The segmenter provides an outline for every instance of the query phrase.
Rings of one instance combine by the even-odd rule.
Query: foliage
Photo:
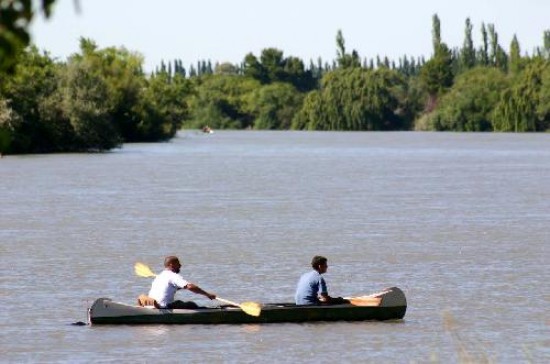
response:
[[[537,116],[539,125],[537,130],[544,131],[550,131],[550,57],[545,64],[543,71],[542,69],[541,82],[541,86],[539,94],[539,102],[536,111]]]
[[[361,63],[357,51],[353,50],[351,54],[346,53],[345,42],[343,35],[341,30],[338,30],[336,38],[337,48],[337,59],[336,59],[339,68],[347,68],[360,67]]]
[[[259,59],[251,53],[246,55],[244,61],[244,68],[243,72],[245,76],[252,78],[258,81],[262,84],[268,84],[276,82],[286,82],[291,84],[297,89],[303,92],[308,91],[314,88],[316,83],[311,70],[305,70],[304,63],[299,58],[293,57],[283,57],[283,52],[275,48],[267,48],[263,50]]]
[[[88,57],[74,57],[67,67],[66,72],[61,79],[59,92],[62,100],[63,114],[69,121],[75,132],[78,149],[99,151],[106,150],[119,146],[121,139],[117,131],[110,112],[109,86],[92,59]]]
[[[273,84],[261,86],[260,88],[255,90],[250,94],[249,103],[252,113],[255,117],[254,124],[254,129],[289,129],[291,125],[292,119],[301,107],[303,96],[291,85],[287,83],[273,83]]]
[[[189,80],[178,74],[172,78],[167,73],[162,73],[153,76],[148,80],[147,85],[135,108],[137,112],[137,118],[135,140],[148,141],[159,141],[171,139],[181,127],[185,119],[189,118],[189,108],[186,100],[192,91],[192,86]]]
[[[394,71],[383,68],[376,70],[367,70],[360,68],[351,68],[347,69],[340,69],[327,73],[321,81],[321,89],[310,94],[305,98],[303,106],[293,122],[292,127],[296,129],[319,130],[389,130],[402,129],[406,123],[396,112],[400,106],[399,90],[405,88],[405,83],[401,75]]]
[[[445,43],[441,43],[437,48],[433,57],[422,68],[420,76],[427,91],[431,95],[437,96],[443,93],[451,86],[453,81],[452,64],[452,56],[450,51]]]
[[[494,24],[481,25],[481,47],[475,48],[472,36],[473,25],[466,19],[463,46],[450,49],[441,37],[441,24],[437,14],[432,17],[432,38],[434,53],[430,58],[404,56],[395,61],[383,56],[361,59],[355,50],[348,53],[342,31],[336,33],[336,60],[310,60],[307,68],[301,58],[284,56],[283,50],[265,47],[258,56],[248,53],[241,64],[219,63],[201,59],[186,69],[180,59],[164,62],[149,76],[142,71],[143,57],[122,47],[99,48],[91,39],[81,39],[80,50],[65,62],[55,61],[45,52],[41,53],[34,47],[25,47],[29,37],[25,33],[33,14],[27,12],[28,1],[0,0],[0,27],[10,23],[17,30],[2,31],[0,38],[0,153],[26,153],[109,150],[127,142],[169,140],[181,127],[200,128],[207,125],[217,129],[230,128],[331,130],[411,130],[488,131],[544,131],[550,129],[550,30],[543,32],[543,44],[532,55],[522,54],[519,40],[514,35],[508,55],[501,46]],[[42,10],[46,12],[54,1],[41,1]]]
[[[4,128],[9,130],[10,140],[10,146],[7,152],[14,153],[33,152],[31,153],[43,152],[60,151],[59,143],[58,127],[56,123],[49,123],[41,118],[47,101],[57,88],[57,67],[48,54],[40,54],[34,46],[27,51],[19,55],[18,64],[11,75],[5,74],[0,77],[0,95],[6,101],[10,111],[9,116],[4,119]]]
[[[550,63],[539,59],[535,59],[527,65],[514,84],[503,92],[494,112],[494,131],[500,131],[527,132],[547,130],[550,125],[548,118],[548,102],[547,98],[549,85],[548,82],[548,74],[550,67]]]
[[[476,56],[472,36],[472,29],[473,27],[469,18],[467,18],[465,24],[465,33],[463,46],[462,48],[460,60],[461,60],[461,71],[465,71],[474,67],[476,62]]]
[[[503,72],[495,68],[477,67],[466,72],[458,76],[452,89],[440,99],[438,106],[431,117],[429,130],[474,131],[491,131],[493,128],[493,111],[500,97],[500,93],[508,87],[508,80]]]
[[[260,84],[257,80],[247,77],[243,77],[236,75],[207,75],[196,80],[194,95],[190,99],[189,103],[190,107],[190,119],[184,124],[186,127],[199,128],[205,125],[208,125],[213,128],[244,128],[251,127],[254,119],[254,117],[248,106],[248,101],[250,93],[259,88]]]
[[[34,16],[35,12],[32,6],[32,1],[28,0],[0,0],[0,72],[6,71],[13,74],[17,60],[18,55],[30,42],[30,38],[28,28]],[[40,0],[40,10],[45,17],[49,17],[51,12],[51,8],[55,0]]]

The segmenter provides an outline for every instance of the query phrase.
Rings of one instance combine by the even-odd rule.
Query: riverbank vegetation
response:
[[[474,46],[473,25],[466,18],[463,45],[452,49],[441,39],[439,18],[434,14],[432,26],[433,53],[430,58],[404,56],[394,60],[379,56],[362,58],[356,50],[348,50],[341,30],[336,34],[336,58],[330,61],[312,60],[307,63],[297,57],[285,56],[282,50],[267,47],[259,55],[247,54],[239,65],[202,60],[186,68],[180,59],[163,62],[150,75],[143,72],[143,59],[140,54],[121,47],[100,48],[92,39],[81,39],[79,51],[63,62],[33,46],[18,49],[9,69],[0,70],[0,153],[31,153],[111,150],[126,142],[159,141],[170,140],[180,128],[200,128],[206,124],[215,129],[227,128],[365,131],[396,130],[532,132],[550,131],[550,29],[541,35],[542,45],[533,50],[522,50],[518,39],[514,36],[506,52],[493,24],[480,25],[481,46]]]

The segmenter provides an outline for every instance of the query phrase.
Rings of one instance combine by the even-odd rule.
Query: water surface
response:
[[[235,362],[412,362],[443,361],[545,362],[550,358],[549,317],[550,134],[354,133],[227,131],[208,135],[185,131],[168,144],[130,144],[110,153],[9,156],[0,159],[0,257],[2,309],[0,313],[1,362]],[[331,294],[343,296],[373,292],[389,286],[400,286],[406,293],[409,305],[405,321],[383,322],[200,326],[76,327],[68,324],[85,320],[86,308],[99,296],[131,303],[149,288],[150,281],[133,275],[133,265],[138,259],[160,271],[164,255],[180,255],[184,277],[225,298],[237,301],[291,301],[298,276],[309,269],[310,258],[317,253],[329,257],[328,285]],[[183,299],[197,298],[200,304],[213,304],[189,293],[177,293]]]

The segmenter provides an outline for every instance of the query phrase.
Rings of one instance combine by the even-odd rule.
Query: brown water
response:
[[[10,156],[0,159],[0,300],[0,361],[5,362],[328,362],[455,362],[459,361],[544,362],[550,358],[549,274],[550,206],[550,134],[519,134],[245,132],[219,132],[209,135],[186,131],[170,143],[126,145],[113,153]],[[184,277],[225,298],[240,301],[292,301],[296,282],[314,254],[327,255],[330,267],[326,278],[333,296],[373,292],[394,284],[405,290],[409,305],[405,320],[396,322],[324,323],[311,324],[79,327],[69,323],[86,320],[86,308],[98,296],[132,303],[139,294],[147,291],[151,281],[133,275],[133,263],[143,261],[160,271],[163,257],[171,253],[182,257]],[[198,296],[184,292],[178,297],[210,305]]]

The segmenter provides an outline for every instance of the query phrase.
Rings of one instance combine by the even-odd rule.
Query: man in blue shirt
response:
[[[327,271],[328,267],[327,258],[322,256],[314,256],[311,263],[313,270],[302,275],[298,283],[295,298],[296,305],[309,305],[346,303],[347,301],[341,298],[331,298],[328,294],[327,285],[322,275]]]

